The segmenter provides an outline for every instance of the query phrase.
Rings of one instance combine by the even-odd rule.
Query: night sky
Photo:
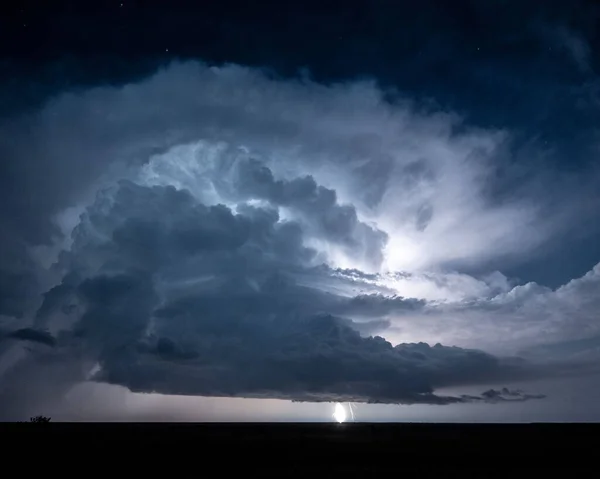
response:
[[[600,55],[600,5],[590,1],[432,0],[202,2],[180,1],[15,2],[0,12],[0,421],[45,414],[59,420],[220,420],[329,421],[341,407],[349,420],[404,421],[597,421],[600,417],[600,316]]]

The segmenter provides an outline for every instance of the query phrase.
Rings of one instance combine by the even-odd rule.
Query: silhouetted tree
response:
[[[51,418],[39,415],[30,418],[30,422],[37,423],[43,423],[50,422]]]

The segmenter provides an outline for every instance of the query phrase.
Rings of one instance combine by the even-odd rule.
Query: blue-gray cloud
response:
[[[3,340],[4,338],[33,342],[42,344],[53,347],[56,343],[56,339],[47,331],[39,330],[32,328],[22,328],[14,331],[11,331],[5,334]]]
[[[72,247],[55,267],[66,272],[65,281],[47,294],[38,314],[38,325],[45,325],[54,314],[77,316],[72,326],[57,333],[57,345],[64,353],[99,362],[94,380],[123,385],[135,391],[181,394],[268,397],[323,401],[340,400],[407,403],[445,403],[475,400],[470,398],[435,396],[435,387],[530,377],[538,373],[523,363],[497,358],[481,351],[421,343],[392,345],[381,337],[362,337],[350,316],[365,320],[364,327],[394,311],[417,311],[426,304],[422,301],[379,295],[342,296],[298,284],[294,274],[314,271],[311,250],[303,246],[303,227],[291,220],[282,221],[271,207],[243,206],[235,213],[223,205],[208,207],[198,202],[189,192],[161,186],[148,187],[122,181],[117,188],[101,193],[74,230]]]
[[[174,64],[139,83],[58,96],[30,115],[3,119],[0,153],[11,160],[2,179],[2,247],[0,313],[33,322],[34,331],[50,330],[57,343],[51,354],[100,365],[96,378],[138,390],[171,392],[404,402],[444,402],[434,394],[436,387],[530,377],[543,373],[528,364],[477,351],[480,347],[530,338],[547,329],[523,294],[542,302],[548,296],[543,286],[518,286],[500,273],[471,277],[459,269],[527,255],[572,224],[591,217],[594,207],[580,213],[597,177],[575,174],[564,188],[557,215],[548,214],[554,204],[537,182],[522,181],[516,194],[488,194],[500,171],[513,180],[516,171],[505,157],[511,150],[511,132],[471,128],[454,114],[422,112],[412,104],[390,101],[372,81],[325,86],[308,81],[282,81],[242,66],[213,67],[191,62]],[[590,311],[568,309],[564,293],[557,311],[574,311],[581,325],[589,321]],[[556,335],[575,326],[553,315]],[[19,323],[11,341],[34,337]],[[541,185],[556,185],[552,172],[539,175]],[[419,345],[421,339],[435,344],[438,340],[467,348]],[[511,314],[519,320],[492,323]],[[27,314],[43,301],[34,318]],[[528,327],[522,335],[516,322]]]

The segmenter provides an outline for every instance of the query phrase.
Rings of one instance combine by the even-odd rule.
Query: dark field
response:
[[[81,447],[92,452],[93,456],[127,462],[142,450],[145,458],[143,468],[148,467],[148,461],[173,461],[202,460],[203,468],[210,464],[223,472],[241,470],[269,470],[288,476],[310,471],[321,472],[335,472],[353,476],[370,471],[395,471],[398,475],[407,470],[437,473],[458,469],[475,473],[475,477],[488,477],[492,475],[519,472],[534,474],[561,471],[571,474],[578,472],[588,475],[598,468],[596,439],[600,430],[598,425],[572,424],[489,424],[359,424],[355,423],[335,424],[182,424],[178,423],[136,424],[74,424],[49,423],[45,424],[5,424],[0,427],[1,436],[11,438],[9,448],[21,446],[73,451]]]

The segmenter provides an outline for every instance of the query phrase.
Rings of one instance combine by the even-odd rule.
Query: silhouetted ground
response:
[[[396,424],[392,425],[348,423],[342,424],[182,424],[177,423],[141,424],[105,424],[50,423],[41,424],[5,424],[0,426],[2,437],[11,438],[9,447],[23,445],[29,447],[68,451],[71,458],[76,457],[78,448],[94,456],[121,462],[136,457],[136,451],[144,451],[143,467],[148,467],[148,461],[174,461],[180,465],[190,460],[200,461],[203,472],[208,464],[218,465],[221,471],[272,470],[287,477],[309,471],[358,475],[384,470],[401,474],[408,470],[436,473],[458,469],[475,473],[475,477],[487,477],[520,471],[529,474],[563,471],[571,476],[575,472],[596,475],[598,468],[596,439],[600,430],[599,425],[571,424],[483,425],[467,424]]]

